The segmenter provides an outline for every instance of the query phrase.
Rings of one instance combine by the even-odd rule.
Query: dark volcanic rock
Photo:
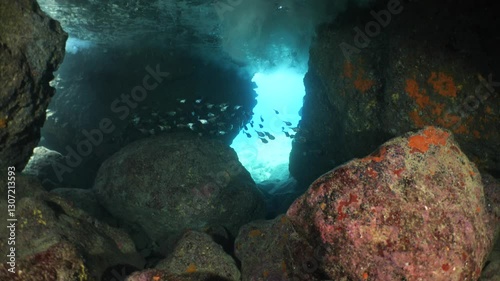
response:
[[[236,281],[240,281],[240,273],[232,257],[225,253],[222,247],[214,242],[208,234],[194,231],[188,231],[178,242],[173,252],[164,260],[157,264],[155,268],[163,270],[176,275],[181,275],[187,272],[189,273],[200,272],[210,273],[218,278]]]
[[[302,280],[300,281],[326,280],[325,275],[319,267],[322,263],[322,259],[321,254],[322,250],[319,244],[314,248],[310,245],[306,238],[300,235],[301,228],[295,228],[287,216],[283,215],[272,220],[266,221],[254,221],[242,227],[236,240],[235,245],[236,256],[241,260],[242,266],[242,281],[253,280],[260,281],[277,280]]]
[[[500,175],[500,119],[499,84],[500,70],[497,50],[493,46],[500,44],[500,38],[491,36],[499,25],[497,13],[488,7],[495,1],[478,3],[470,1],[447,2],[423,1],[383,1],[371,10],[346,12],[333,24],[321,28],[310,52],[309,70],[304,80],[306,88],[300,134],[296,136],[290,162],[290,173],[300,182],[307,185],[323,173],[356,157],[362,157],[389,139],[415,129],[430,125],[447,128],[453,132],[457,141],[469,158],[481,168]],[[387,13],[387,2],[399,3],[400,13],[391,14],[387,25],[373,34],[375,21],[373,12]],[[362,39],[366,27],[372,30],[366,40]]]
[[[263,200],[248,172],[241,166],[234,151],[219,141],[201,139],[194,133],[175,133],[160,137],[148,138],[130,144],[105,161],[99,170],[94,187],[99,201],[111,214],[120,219],[141,226],[153,240],[157,240],[178,235],[188,228],[199,229],[209,226],[223,225],[235,236],[241,225],[255,219],[262,218],[265,212]]]
[[[7,262],[9,258],[4,254],[0,260],[0,280],[98,280],[106,268],[119,264],[131,264],[138,268],[142,268],[144,264],[142,257],[136,252],[134,244],[128,235],[124,232],[99,221],[60,197],[44,190],[36,178],[20,175],[16,177],[16,203],[15,214],[17,219],[16,226],[16,253],[17,265],[14,274],[7,272]],[[13,245],[7,245],[10,234],[8,229],[5,227],[0,230],[0,246],[6,249]],[[7,210],[7,197],[0,199],[0,209]],[[5,194],[7,183],[0,178],[0,191]],[[8,212],[0,212],[0,219],[7,221]]]
[[[51,97],[54,93],[54,89],[48,85],[53,78],[53,73],[62,61],[67,35],[61,28],[58,22],[50,18],[43,13],[35,0],[21,0],[19,1],[0,1],[0,17],[2,22],[0,26],[0,83],[1,87],[0,92],[0,168],[14,165],[18,171],[22,170],[28,161],[32,152],[40,138],[40,128],[45,120],[45,112]]]
[[[363,279],[376,280],[477,280],[494,241],[494,235],[498,230],[498,217],[493,212],[494,206],[486,205],[480,173],[462,152],[449,132],[432,126],[418,132],[394,139],[384,144],[376,153],[362,159],[355,159],[317,179],[305,194],[290,207],[287,213],[294,225],[304,230],[304,234],[310,240],[317,238],[324,249],[324,270],[332,280],[359,280]]]

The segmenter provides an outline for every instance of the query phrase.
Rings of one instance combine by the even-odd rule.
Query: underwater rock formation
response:
[[[235,281],[240,281],[240,272],[237,267],[235,261],[226,253],[220,245],[216,244],[208,234],[194,231],[189,231],[184,234],[175,247],[174,251],[165,259],[160,262],[154,267],[176,275],[181,275],[185,273],[190,273],[199,272],[210,273],[215,277]]]
[[[128,145],[105,161],[99,170],[94,186],[99,202],[115,217],[129,223],[141,226],[152,239],[157,241],[177,236],[186,229],[199,229],[210,226],[223,225],[235,236],[241,225],[264,216],[265,208],[262,197],[249,174],[239,162],[235,152],[220,141],[202,139],[193,133],[174,133],[163,136],[143,139]]]
[[[349,10],[338,17],[336,21],[319,29],[317,38],[311,49],[308,73],[304,80],[306,91],[299,134],[295,138],[301,138],[307,142],[294,142],[290,162],[290,172],[298,181],[306,186],[323,173],[355,157],[362,157],[389,139],[415,129],[430,125],[442,127],[452,131],[463,150],[478,167],[488,170],[498,178],[500,174],[500,145],[500,101],[498,97],[500,76],[499,62],[496,57],[499,38],[490,36],[496,32],[498,17],[487,2],[480,4],[471,1],[460,1],[455,3],[428,1],[384,1],[372,9],[363,12]],[[396,3],[392,9],[388,8],[388,3]]]
[[[304,195],[294,202],[287,214],[294,225],[314,245],[324,248],[322,269],[333,280],[400,280],[477,280],[488,255],[492,248],[495,234],[499,230],[498,201],[486,201],[480,173],[461,150],[449,131],[431,127],[427,127],[420,131],[390,140],[380,147],[377,152],[362,159],[355,159],[323,175],[315,181]],[[500,186],[488,187],[498,192]]]
[[[326,280],[325,276],[319,266],[321,262],[321,247],[313,248],[309,243],[307,237],[300,235],[301,229],[295,227],[286,215],[281,215],[272,220],[264,221],[254,221],[242,227],[235,242],[235,247],[236,255],[241,261],[242,281],[253,280]]]
[[[134,244],[127,234],[122,231],[102,223],[81,210],[74,207],[71,203],[52,193],[46,192],[36,178],[19,175],[16,178],[16,206],[15,213],[17,218],[15,235],[16,263],[15,274],[6,270],[11,268],[7,262],[11,259],[4,254],[0,260],[0,280],[99,280],[106,268],[119,264],[130,264],[138,268],[142,268],[144,264],[143,258],[136,252]],[[8,245],[10,234],[9,230],[5,227],[0,230],[0,247],[7,249],[14,245]],[[1,210],[7,210],[7,197],[0,199],[0,206]],[[0,213],[0,218],[6,222],[8,214],[7,211]],[[7,187],[5,180],[0,179],[1,187]],[[7,194],[5,188],[1,188],[2,193]]]
[[[1,88],[0,93],[0,168],[14,165],[19,172],[24,168],[40,138],[40,129],[45,120],[45,112],[51,97],[54,93],[54,89],[48,85],[53,78],[53,72],[57,69],[63,58],[67,35],[61,28],[58,22],[50,18],[42,12],[35,0],[21,0],[16,2],[6,1],[0,1],[0,17],[2,21],[0,28],[0,81]]]

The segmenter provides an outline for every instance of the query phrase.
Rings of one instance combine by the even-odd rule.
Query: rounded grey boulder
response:
[[[130,144],[105,161],[99,169],[94,186],[99,201],[112,215],[124,221],[141,226],[150,237],[155,240],[176,236],[186,229],[201,229],[208,226],[221,225],[227,228],[234,236],[237,232],[239,227],[255,219],[263,218],[265,210],[263,200],[248,172],[243,167],[238,160],[236,153],[230,148],[217,140],[202,140],[197,135],[189,133],[178,133],[157,137],[144,139]]]

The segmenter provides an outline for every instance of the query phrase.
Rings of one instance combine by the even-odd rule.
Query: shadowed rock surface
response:
[[[0,31],[0,83],[1,87],[0,92],[0,167],[3,171],[6,166],[14,166],[20,171],[24,168],[40,138],[40,128],[43,124],[46,116],[45,112],[51,97],[54,95],[54,89],[48,85],[53,78],[53,73],[62,61],[64,56],[64,51],[67,35],[61,28],[58,22],[50,18],[42,12],[35,0],[21,0],[19,1],[1,1],[0,6],[0,16],[1,20]]]
[[[194,133],[174,133],[163,136],[144,139],[130,144],[105,161],[99,170],[94,187],[99,202],[114,216],[124,221],[141,226],[152,239],[156,241],[177,235],[187,229],[199,229],[209,226],[223,225],[235,236],[240,226],[254,219],[263,218],[265,211],[264,202],[248,172],[240,164],[234,151],[218,140],[202,140]]]
[[[187,272],[190,273],[200,272],[209,273],[219,278],[234,281],[239,281],[241,276],[234,260],[226,253],[220,245],[216,244],[208,234],[194,231],[188,231],[177,243],[174,250],[166,259],[159,262],[154,268],[164,270],[172,274],[181,275]]]
[[[142,268],[144,264],[143,258],[136,252],[134,244],[127,234],[120,230],[113,228],[75,207],[71,203],[54,194],[46,192],[35,177],[17,176],[16,187],[16,205],[15,214],[17,219],[15,240],[16,256],[17,263],[15,273],[8,272],[8,257],[4,255],[0,261],[0,280],[98,280],[106,268],[122,263],[131,264],[138,268]],[[7,243],[10,231],[5,227],[0,230],[0,246],[6,249],[11,247]],[[0,206],[2,210],[7,210],[7,202],[6,197],[0,199]],[[0,179],[2,193],[7,194],[5,180]],[[6,222],[9,214],[5,211],[0,213],[0,218]]]
[[[317,38],[311,49],[308,72],[304,80],[306,90],[300,131],[294,143],[290,159],[290,172],[302,185],[307,186],[323,173],[356,157],[362,157],[389,139],[428,125],[443,127],[452,131],[463,150],[474,163],[498,177],[500,170],[500,107],[499,90],[500,72],[497,51],[494,47],[500,43],[499,36],[492,36],[499,25],[497,14],[490,6],[494,1],[476,2],[472,1],[442,2],[428,1],[377,1],[379,5],[361,12],[356,9],[351,9],[340,16],[334,22],[319,29]],[[397,13],[388,14],[388,3],[398,3]],[[374,28],[374,22],[380,29]]]

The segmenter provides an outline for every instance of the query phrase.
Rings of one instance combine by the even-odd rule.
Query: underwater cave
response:
[[[0,211],[11,227],[0,232],[0,246],[6,252],[0,262],[0,280],[90,280],[381,280],[497,280],[500,276],[500,96],[500,56],[497,51],[500,22],[490,1],[328,0],[17,0],[0,2],[0,159],[2,195]]]

